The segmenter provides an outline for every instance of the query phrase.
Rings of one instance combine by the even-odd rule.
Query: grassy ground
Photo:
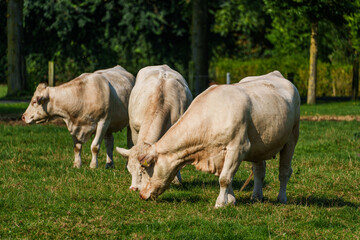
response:
[[[347,101],[345,102],[321,102],[315,105],[309,105],[305,104],[301,105],[301,115],[304,116],[327,115],[336,115],[340,116],[349,115],[360,115],[360,103],[358,100],[357,102],[351,101]]]
[[[288,186],[288,205],[280,205],[275,202],[279,187],[277,158],[268,162],[264,191],[265,201],[261,203],[250,203],[253,182],[242,192],[238,191],[250,173],[250,163],[242,163],[234,179],[234,187],[237,205],[219,209],[213,209],[219,190],[218,178],[212,175],[196,171],[190,165],[182,170],[184,185],[180,187],[173,186],[156,201],[144,201],[139,199],[138,193],[128,191],[131,179],[125,168],[125,161],[116,153],[114,157],[116,168],[111,170],[105,170],[105,150],[102,145],[99,161],[99,169],[90,170],[90,142],[83,149],[83,167],[79,169],[72,169],[73,154],[72,149],[72,140],[66,128],[53,125],[12,126],[4,123],[0,124],[0,238],[60,238],[153,239],[330,239],[360,239],[360,123],[355,121],[347,122],[302,122],[299,142],[296,149],[293,164],[294,172]],[[115,135],[116,146],[125,147],[125,131]]]

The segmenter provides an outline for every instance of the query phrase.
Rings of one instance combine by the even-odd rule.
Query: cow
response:
[[[265,75],[246,78],[238,83],[230,85],[214,85],[195,98],[185,113],[156,143],[147,145],[135,156],[143,167],[143,179],[140,194],[141,199],[153,199],[164,192],[179,169],[188,164],[192,164],[199,170],[219,175],[220,192],[215,203],[216,208],[235,203],[236,201],[232,187],[233,177],[242,161],[252,162],[254,177],[254,188],[251,199],[260,201],[264,198],[262,190],[266,165],[265,161],[280,153],[279,175],[280,185],[280,190],[277,198],[280,203],[287,203],[286,187],[292,172],[291,161],[299,135],[300,107],[300,97],[298,91],[294,85],[282,76],[280,72],[275,71]]]
[[[186,110],[192,101],[192,95],[184,78],[176,71],[164,64],[159,66],[149,66],[142,69],[138,72],[135,85],[131,93],[129,103],[129,123],[131,130],[134,146],[130,149],[116,148],[121,155],[128,160],[127,166],[128,170],[132,176],[132,182],[129,190],[135,191],[141,188],[141,166],[137,159],[133,157],[147,144],[152,144],[159,140],[164,134],[179,118]],[[182,179],[179,171],[173,182],[179,183]]]
[[[81,167],[81,154],[82,146],[94,133],[95,135],[91,145],[92,158],[90,168],[98,168],[98,154],[102,140],[105,139],[106,150],[107,154],[106,164],[106,168],[114,167],[113,156],[114,139],[112,133],[119,131],[128,125],[128,107],[129,97],[135,80],[133,75],[120,66],[116,66],[108,69],[95,71],[94,73],[85,73],[74,79],[59,86],[53,87],[48,87],[44,82],[38,85],[29,105],[25,112],[22,116],[22,120],[27,123],[43,123],[56,118],[63,119],[73,139],[75,159],[73,166],[79,168]]]

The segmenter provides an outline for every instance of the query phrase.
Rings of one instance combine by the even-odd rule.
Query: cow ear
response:
[[[155,157],[148,154],[144,155],[142,155],[138,157],[138,160],[143,167],[148,167],[154,163],[155,161]]]
[[[37,96],[36,99],[38,105],[42,105],[43,104],[49,100],[49,88],[45,87],[45,89],[41,92],[40,96]]]
[[[130,150],[122,148],[116,147],[116,151],[123,157],[128,160],[130,154]]]
[[[145,154],[139,156],[138,159],[138,160],[142,166],[147,167],[151,166],[152,164],[156,162],[158,157],[157,152],[153,149],[155,149],[153,145],[152,148]]]

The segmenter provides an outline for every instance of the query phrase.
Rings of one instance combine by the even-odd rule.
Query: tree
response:
[[[8,0],[8,5],[7,10],[8,14],[7,19],[7,28],[8,50],[8,76],[7,80],[8,84],[8,95],[14,95],[26,89],[27,84],[26,79],[26,68],[24,56],[23,45],[23,6],[23,0]]]
[[[359,82],[359,64],[360,42],[360,2],[359,0],[355,0],[354,3],[353,7],[353,11],[345,16],[345,18],[347,22],[347,26],[349,30],[349,38],[351,45],[353,49],[353,69],[352,90],[352,100],[357,100],[358,96]]]
[[[24,12],[26,26],[25,31],[27,42],[26,48],[28,58],[33,57],[37,67],[28,67],[30,78],[37,80],[47,73],[40,74],[30,69],[43,69],[38,63],[43,59],[47,59],[43,65],[47,64],[47,60],[54,59],[57,67],[57,80],[62,81],[67,81],[82,73],[113,66],[119,64],[135,75],[140,68],[148,65],[167,64],[176,69],[185,76],[189,60],[191,59],[190,28],[191,14],[190,3],[186,0],[171,0],[167,1],[145,0],[122,1],[112,0],[63,0],[59,1],[49,0],[24,0],[25,8]]]
[[[343,16],[350,8],[350,4],[351,0],[344,0],[340,1],[334,0],[264,0],[267,9],[271,16],[276,19],[276,18],[286,16],[284,13],[289,14],[292,16],[296,15],[304,20],[308,23],[309,29],[311,29],[310,42],[310,59],[309,74],[308,89],[307,104],[316,104],[316,73],[317,69],[318,41],[319,22],[326,22],[330,24],[344,26],[344,20]]]
[[[317,68],[317,64],[318,44],[318,23],[319,22],[315,21],[311,23],[311,30],[310,47],[310,51],[309,72],[308,91],[307,96],[307,104],[315,104],[316,102],[316,88]]]
[[[262,0],[227,0],[222,2],[219,9],[215,11],[215,23],[212,31],[218,34],[222,37],[221,42],[213,51],[215,51],[216,56],[234,58],[247,59],[260,57],[264,54],[265,50],[271,48],[269,41],[265,37],[267,29],[271,27],[271,19],[269,15],[267,15],[264,9],[264,4]]]
[[[194,64],[195,90],[195,94],[198,95],[208,87],[209,83],[208,71],[209,67],[209,59],[208,51],[209,53],[208,42],[208,4],[207,0],[192,0],[192,30],[191,34],[192,38],[192,57]]]
[[[6,73],[7,63],[7,37],[6,26],[7,20],[6,22],[7,10],[7,2],[5,1],[0,1],[0,84],[6,83],[7,81]]]

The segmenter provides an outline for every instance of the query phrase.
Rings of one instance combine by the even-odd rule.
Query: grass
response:
[[[304,116],[327,115],[336,115],[340,116],[351,115],[360,115],[360,103],[358,100],[357,102],[351,101],[346,101],[344,102],[321,102],[315,105],[309,105],[305,104],[301,105],[301,115]]]
[[[277,159],[268,161],[264,190],[265,202],[253,204],[250,200],[253,182],[242,192],[238,191],[250,173],[250,163],[242,163],[234,179],[234,187],[237,205],[219,209],[213,209],[219,191],[218,177],[197,171],[190,165],[182,170],[184,186],[173,186],[155,201],[142,201],[137,194],[128,190],[131,180],[130,175],[125,168],[125,162],[118,154],[114,154],[115,169],[105,170],[105,149],[102,145],[99,160],[99,168],[94,170],[89,168],[90,158],[90,142],[83,147],[83,167],[79,169],[72,169],[73,154],[71,137],[65,127],[50,125],[15,126],[0,123],[0,238],[35,238],[62,239],[66,238],[79,239],[89,238],[118,239],[292,239],[359,239],[360,232],[360,123],[355,121],[349,122],[302,122],[299,142],[296,149],[293,164],[294,173],[288,185],[288,205],[280,205],[275,202],[279,188]],[[115,134],[115,145],[125,147],[125,132]]]
[[[16,118],[20,119],[21,116],[25,111],[29,103],[25,102],[18,102],[14,103],[0,103],[0,116],[5,118],[7,117],[12,118]]]

